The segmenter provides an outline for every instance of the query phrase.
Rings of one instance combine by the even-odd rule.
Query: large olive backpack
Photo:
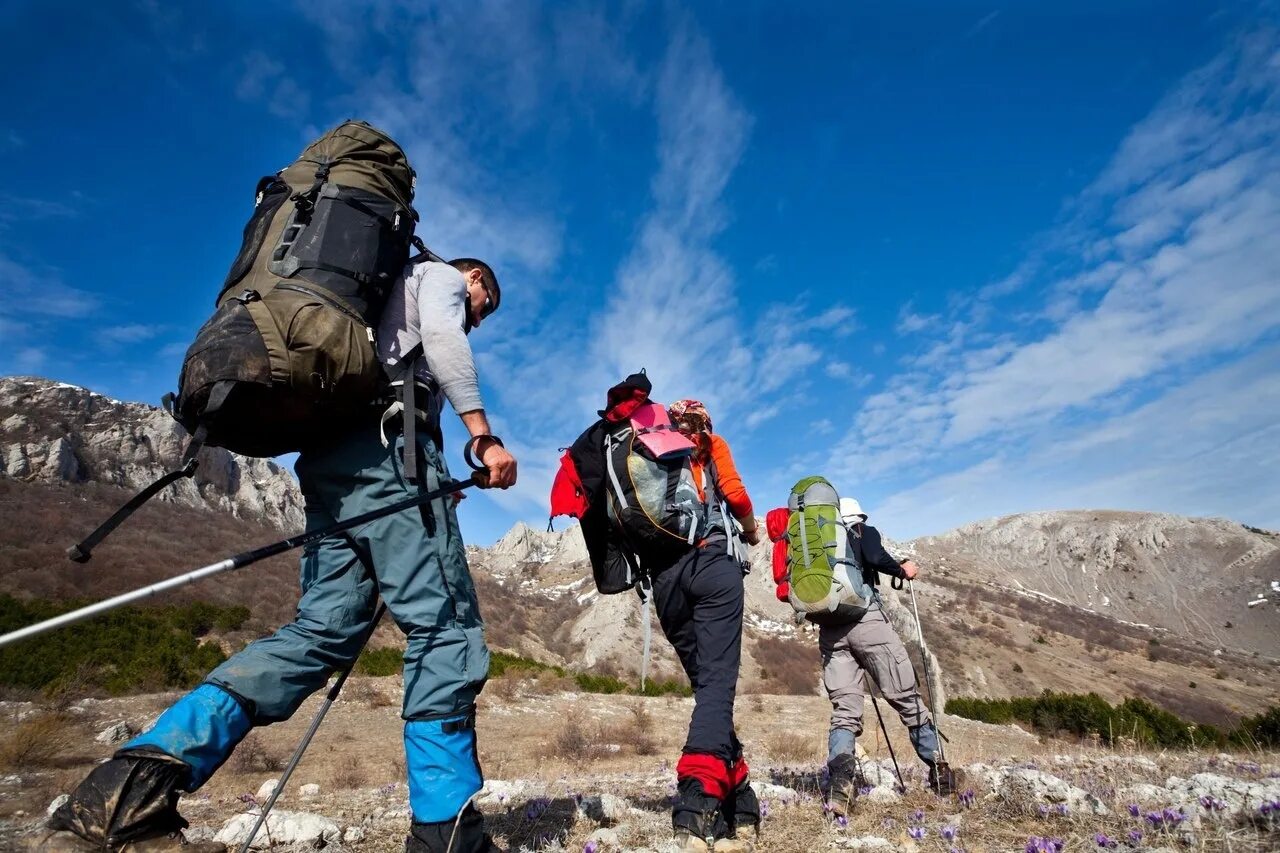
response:
[[[149,498],[178,478],[193,476],[198,450],[206,444],[248,456],[271,457],[297,450],[334,429],[376,411],[389,392],[389,381],[378,359],[374,334],[390,288],[401,278],[413,245],[423,248],[413,234],[418,215],[412,206],[416,177],[402,148],[381,130],[361,121],[346,121],[311,143],[289,167],[258,182],[253,213],[245,227],[242,244],[217,298],[215,314],[202,326],[185,356],[177,394],[165,397],[165,406],[192,436],[180,468],[145,488],[68,554],[76,561],[88,560],[92,548]]]

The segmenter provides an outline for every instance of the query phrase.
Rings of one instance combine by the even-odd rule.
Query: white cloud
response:
[[[310,111],[310,95],[294,78],[287,74],[284,65],[261,51],[251,51],[242,59],[240,76],[236,86],[236,95],[243,101],[262,101],[269,112],[280,118],[294,120],[306,118]]]
[[[1146,510],[1227,517],[1273,529],[1280,526],[1280,492],[1274,488],[1275,471],[1280,470],[1280,378],[1280,348],[1272,346],[1234,363],[1206,373],[1152,402],[1099,424],[1079,424],[1036,434],[1025,448],[1007,447],[957,472],[936,476],[877,502],[876,523],[892,536],[911,536],[939,532],[974,519],[1025,511],[1079,508]]]
[[[164,331],[166,327],[159,325],[134,323],[104,327],[98,330],[96,336],[99,343],[108,348],[138,343],[152,339]]]
[[[36,347],[23,347],[15,353],[14,363],[19,373],[38,373],[47,361],[47,354],[44,349]]]
[[[957,453],[983,454],[987,442],[1013,443],[1055,428],[1066,419],[1096,421],[1099,415],[1129,407],[1125,400],[1150,398],[1210,360],[1237,357],[1280,327],[1280,258],[1273,245],[1280,226],[1280,80],[1274,73],[1276,40],[1254,37],[1188,77],[1128,135],[1111,163],[1073,206],[1071,216],[1004,281],[986,289],[956,315],[950,333],[866,402],[844,444],[860,451],[848,456],[847,473],[878,477],[912,463],[953,464]],[[1035,286],[1044,292],[1044,309],[1018,326],[992,301]],[[908,304],[902,318],[909,326],[920,323]]]
[[[908,302],[901,307],[896,327],[897,332],[902,335],[911,335],[931,328],[942,319],[936,315],[922,314],[914,311],[912,303]]]

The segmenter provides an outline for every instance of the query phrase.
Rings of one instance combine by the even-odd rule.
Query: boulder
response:
[[[1193,775],[1189,780],[1171,776],[1166,782],[1166,795],[1170,803],[1183,806],[1188,815],[1195,815],[1200,809],[1200,797],[1215,798],[1222,801],[1229,812],[1242,812],[1256,810],[1261,802],[1280,800],[1280,779],[1270,778],[1253,781],[1242,780],[1208,772]]]
[[[1064,804],[1072,811],[1101,815],[1109,812],[1108,808],[1095,796],[1049,773],[1025,767],[1003,768],[992,768],[982,764],[974,764],[965,768],[967,777],[973,781],[975,788],[985,788],[990,793],[1008,799],[1028,799],[1034,802],[1052,804]]]
[[[128,723],[123,721],[120,721],[112,724],[98,734],[95,738],[95,742],[104,745],[114,745],[122,743],[133,737],[136,733]]]
[[[260,850],[269,848],[274,844],[298,844],[318,847],[338,843],[342,836],[339,826],[331,820],[319,815],[301,812],[279,811],[273,810],[253,841],[250,849]],[[250,832],[258,817],[255,813],[239,814],[227,821],[213,839],[232,848],[238,848]]]
[[[625,799],[605,792],[604,794],[588,796],[581,799],[578,804],[578,809],[581,814],[591,820],[601,823],[618,823],[630,810],[632,805]]]
[[[58,808],[59,808],[69,800],[69,794],[61,794],[53,799],[45,810],[46,818],[51,818]]]

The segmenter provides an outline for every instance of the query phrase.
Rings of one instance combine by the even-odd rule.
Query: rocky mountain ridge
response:
[[[31,482],[78,484],[93,482],[137,491],[178,466],[188,440],[185,430],[162,409],[144,404],[118,401],[77,386],[33,377],[0,377],[0,476]],[[276,461],[238,456],[220,448],[202,448],[194,478],[179,480],[152,499],[197,508],[225,512],[238,517],[257,520],[282,529],[297,530],[303,525],[302,499],[295,480]]]
[[[1028,696],[1047,688],[1076,692],[1098,691],[1111,700],[1139,694],[1192,718],[1213,721],[1280,703],[1280,592],[1280,535],[1221,520],[1094,510],[1020,514],[977,522],[943,534],[905,542],[885,541],[891,554],[915,557],[924,571],[913,587],[942,695]],[[157,408],[114,400],[48,379],[0,378],[0,474],[26,528],[10,532],[9,567],[0,566],[0,587],[27,595],[106,595],[142,584],[174,569],[164,541],[188,545],[167,528],[123,534],[101,559],[122,561],[119,574],[68,567],[60,549],[36,544],[73,541],[84,520],[70,524],[66,515],[120,500],[177,464],[186,440],[181,428]],[[632,681],[639,668],[644,630],[643,611],[635,594],[600,596],[592,583],[585,547],[577,527],[550,533],[518,524],[493,546],[468,549],[492,643],[498,648],[576,669],[614,671]],[[775,598],[767,545],[751,549],[746,588],[743,690],[813,692],[820,689],[815,631]],[[175,512],[216,514],[296,530],[302,525],[301,499],[292,477],[277,464],[206,449],[195,481],[182,481],[162,495]],[[264,625],[277,625],[292,616],[293,571],[284,565],[204,592],[222,603],[251,602]],[[895,591],[887,583],[880,588],[890,618],[908,645],[918,634],[909,590]],[[234,551],[263,534],[238,523],[207,528],[200,544],[214,553]],[[668,643],[655,636],[651,677],[681,677]],[[388,627],[376,636],[374,645],[399,642]],[[146,547],[151,562],[139,563],[127,550]],[[264,585],[263,595],[247,595],[256,583]],[[921,669],[918,647],[911,656]]]

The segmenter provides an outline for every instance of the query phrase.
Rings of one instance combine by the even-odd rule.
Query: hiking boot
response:
[[[405,840],[405,853],[502,853],[485,831],[483,814],[469,803],[459,819],[436,822],[426,822],[414,821]]]
[[[855,754],[843,753],[832,759],[828,764],[830,787],[828,798],[828,804],[834,816],[851,817],[859,789],[865,783]]]
[[[726,797],[721,806],[720,811],[724,821],[724,830],[716,839],[737,840],[754,840],[757,836],[761,818],[758,798],[749,781],[744,778]],[[716,850],[729,849],[720,847],[717,842]]]
[[[187,842],[181,831],[189,826],[176,809],[180,791],[190,769],[186,764],[162,753],[147,751],[121,752],[110,760],[94,768],[49,819],[47,827],[51,831],[34,849],[55,853],[60,850],[135,851],[155,851],[180,850],[184,853],[215,853],[224,849],[223,845],[209,846],[210,842]]]
[[[715,839],[712,849],[715,853],[753,853],[758,836],[758,825],[740,826],[723,837]]]
[[[728,833],[728,825],[721,810],[723,805],[719,798],[707,794],[700,781],[690,777],[678,781],[677,794],[672,813],[672,823],[678,848],[683,853],[706,853],[716,848],[717,838],[724,838]]]
[[[73,832],[65,830],[54,830],[30,840],[26,849],[31,853],[101,853],[105,850],[114,853],[179,853],[225,853],[227,847],[220,842],[208,841],[189,841],[179,832],[157,837],[108,846],[86,840]]]
[[[944,761],[938,761],[930,766],[928,777],[928,786],[936,795],[945,797],[953,795],[959,787],[960,783],[958,774]]]

